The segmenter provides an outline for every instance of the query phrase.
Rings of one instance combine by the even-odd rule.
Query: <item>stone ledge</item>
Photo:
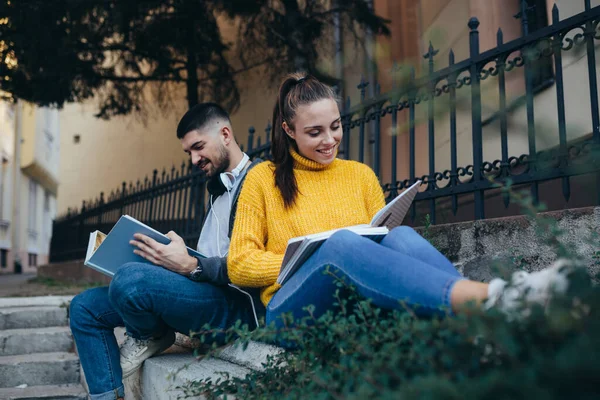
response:
[[[141,374],[140,393],[140,397],[145,400],[168,400],[176,398],[184,393],[176,387],[190,382],[209,378],[215,380],[219,378],[223,379],[226,373],[233,377],[243,377],[251,370],[219,359],[209,358],[198,361],[192,354],[164,354],[159,356],[153,357],[145,361]]]
[[[54,263],[39,266],[37,270],[37,276],[43,278],[50,278],[60,282],[73,283],[96,283],[109,284],[111,279],[111,278],[95,270],[84,265],[84,260],[80,259],[66,262]]]
[[[224,348],[218,355],[219,358],[228,362],[254,370],[261,370],[269,357],[277,355],[285,351],[284,349],[271,345],[263,343],[251,341],[245,350],[243,346],[237,342]]]
[[[528,270],[533,271],[545,268],[554,262],[557,256],[552,247],[545,242],[543,235],[538,232],[539,228],[534,220],[525,216],[515,216],[492,219],[431,226],[427,231],[430,241],[447,257],[453,262],[464,276],[477,281],[488,281],[497,275],[493,269],[494,264],[514,265],[514,259],[522,259]],[[556,221],[558,228],[565,233],[561,238],[561,243],[573,250],[580,256],[592,275],[598,273],[600,269],[593,258],[595,252],[600,250],[600,240],[596,245],[591,235],[600,233],[600,207],[588,207],[584,208],[540,213],[539,217],[547,217]],[[427,233],[424,227],[416,230],[422,234]]]
[[[0,399],[7,400],[21,400],[26,399],[30,400],[34,399],[61,400],[86,400],[88,396],[86,392],[82,386],[77,384],[71,384],[67,385],[53,385],[31,386],[24,388],[10,388],[0,389]]]
[[[180,353],[182,347],[174,346],[164,353],[146,360],[140,372],[133,375],[125,381],[126,397],[147,400],[164,400],[176,398],[183,392],[175,387],[194,381],[209,378],[215,380],[228,374],[235,377],[242,377],[251,371],[261,369],[269,356],[277,354],[285,350],[274,346],[251,341],[245,351],[242,346],[235,343],[226,347],[214,358],[206,358],[198,360],[188,348],[186,353]]]
[[[14,297],[0,298],[0,308],[19,307],[26,307],[49,306],[55,306],[59,307],[66,306],[72,300],[73,296],[39,296],[35,297]]]

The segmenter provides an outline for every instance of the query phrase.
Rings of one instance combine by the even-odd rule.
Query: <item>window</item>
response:
[[[37,254],[31,253],[29,253],[28,256],[28,266],[33,267],[37,266]]]
[[[554,80],[553,61],[552,57],[542,57],[532,63],[532,70],[533,80],[532,85],[534,92],[541,90],[552,84]],[[549,25],[547,10],[547,0],[528,0],[527,3],[529,6],[527,14],[528,20],[528,28],[529,34],[536,32],[536,31]]]
[[[44,210],[47,214],[50,210],[50,192],[46,191],[45,190],[44,203]]]
[[[29,200],[28,205],[29,203],[28,214],[28,229],[30,234],[34,234],[37,233],[37,199],[38,185],[36,181],[30,179],[29,186]]]
[[[52,224],[52,219],[50,211],[51,205],[51,195],[49,191],[45,191],[44,198],[44,202],[43,225],[43,232],[48,238],[51,236]]]
[[[6,268],[7,266],[7,260],[8,250],[6,249],[0,249],[0,267],[2,268]]]

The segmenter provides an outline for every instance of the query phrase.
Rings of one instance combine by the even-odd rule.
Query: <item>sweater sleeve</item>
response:
[[[381,186],[377,177],[371,168],[365,166],[365,174],[364,176],[366,188],[365,191],[365,202],[371,219],[381,208],[382,208],[386,205],[383,191]]]
[[[202,266],[204,270],[204,273],[208,279],[208,281],[217,285],[225,285],[229,283],[227,271],[227,257],[208,257],[210,258],[201,259]]]
[[[264,191],[261,189],[270,183],[262,182],[261,175],[250,171],[243,185],[238,204],[228,257],[228,275],[233,284],[244,287],[266,287],[275,283],[279,273],[283,255],[267,251],[265,246],[268,237],[267,228]]]

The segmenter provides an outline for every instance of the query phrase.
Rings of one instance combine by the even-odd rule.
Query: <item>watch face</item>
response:
[[[195,270],[191,272],[190,277],[192,280],[196,281],[201,279],[201,276],[203,271],[201,267],[199,265]]]

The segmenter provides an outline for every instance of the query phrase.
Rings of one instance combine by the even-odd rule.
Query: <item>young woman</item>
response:
[[[447,259],[410,227],[394,228],[379,244],[345,230],[334,233],[281,288],[276,282],[287,243],[290,238],[353,225],[368,223],[377,211],[384,206],[384,196],[376,176],[368,166],[360,163],[336,158],[338,147],[342,139],[340,115],[335,94],[331,88],[310,76],[292,74],[281,84],[273,118],[272,148],[273,162],[263,163],[249,172],[241,194],[228,259],[228,274],[232,283],[240,286],[262,288],[261,299],[267,307],[267,323],[274,321],[279,325],[282,313],[292,313],[295,318],[306,316],[302,308],[314,304],[317,317],[333,306],[336,279],[323,272],[328,268],[357,289],[359,294],[372,300],[375,305],[388,309],[400,308],[403,301],[421,315],[430,315],[445,309],[456,311],[468,301],[482,302],[487,299],[486,306],[498,306],[507,311],[515,308],[521,295],[530,302],[545,302],[553,290],[565,291],[568,285],[567,274],[571,268],[558,263],[543,271],[530,274],[522,272],[514,274],[510,285],[500,279],[495,279],[489,284],[471,281],[462,277]]]

